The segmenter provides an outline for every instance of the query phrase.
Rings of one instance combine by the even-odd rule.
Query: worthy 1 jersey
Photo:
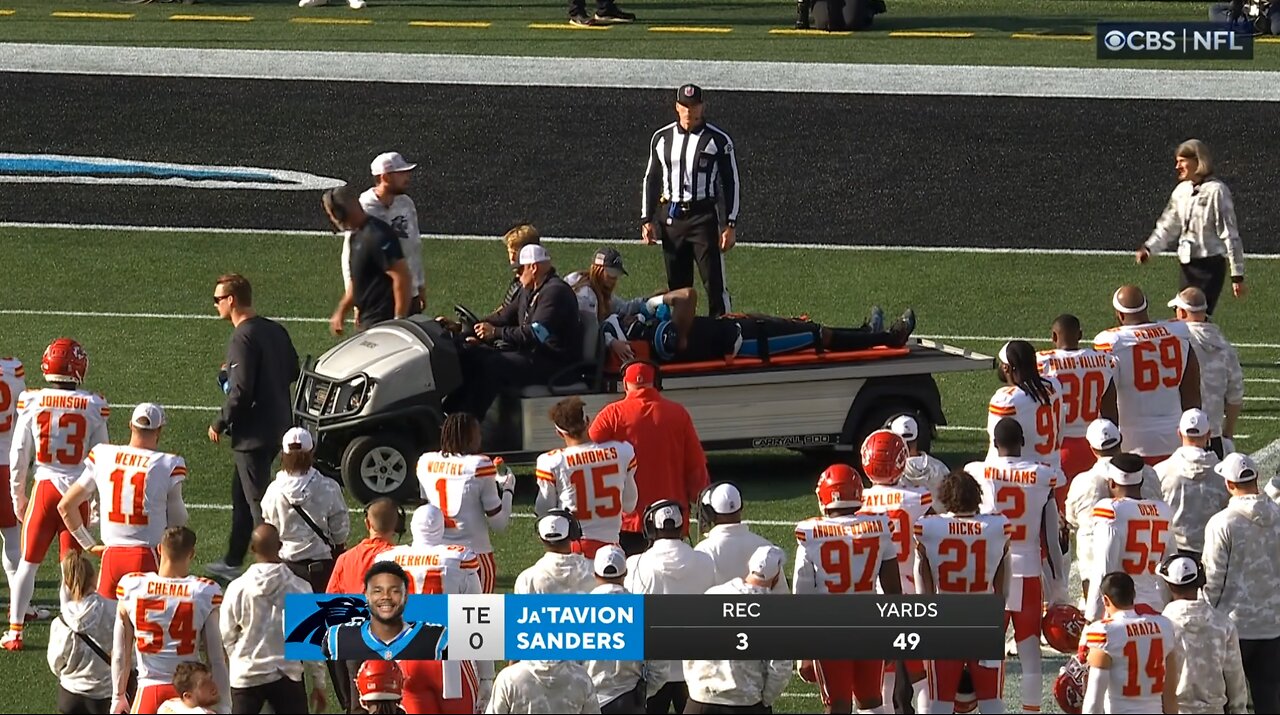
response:
[[[888,517],[882,514],[859,513],[854,515],[812,518],[797,524],[795,532],[798,546],[794,574],[794,587],[797,594],[825,593],[830,594],[874,592],[877,586],[877,578],[882,562],[898,557]]]
[[[1016,386],[1005,386],[996,391],[989,402],[987,428],[989,447],[987,459],[996,457],[996,450],[992,442],[995,426],[1000,420],[1007,417],[1017,420],[1023,430],[1025,455],[1055,467],[1060,467],[1060,451],[1062,439],[1063,409],[1061,385],[1054,378],[1045,378],[1045,387],[1050,399],[1049,404],[1042,403],[1035,397]]]
[[[538,457],[535,472],[539,489],[539,504],[552,504],[571,511],[580,522],[584,538],[617,544],[622,524],[622,513],[634,509],[637,496],[635,481],[636,460],[634,450],[628,442],[610,441],[598,444],[589,443],[551,451]]]
[[[1166,556],[1175,552],[1175,539],[1172,528],[1172,509],[1166,502],[1124,498],[1118,499],[1106,498],[1098,502],[1092,511],[1093,574],[1089,574],[1090,590],[1085,616],[1092,620],[1100,618],[1104,611],[1099,586],[1103,575],[1120,570],[1133,578],[1136,594],[1135,603],[1144,604],[1157,611],[1161,610],[1167,601],[1163,581],[1156,573],[1157,567]]]
[[[1062,410],[1062,438],[1085,438],[1088,424],[1101,416],[1102,398],[1114,379],[1115,368],[1113,356],[1106,352],[1089,348],[1046,350],[1037,354],[1037,362],[1040,373],[1043,377],[1056,379],[1061,386]]]
[[[417,465],[417,473],[423,497],[442,511],[445,517],[445,541],[465,546],[480,554],[493,552],[486,513],[500,508],[502,504],[496,481],[497,469],[489,457],[482,455],[454,455],[446,456],[439,452],[429,452],[422,456]]]
[[[1177,678],[1178,674],[1166,672],[1166,657],[1178,647],[1173,624],[1162,615],[1139,615],[1133,611],[1121,611],[1086,626],[1083,636],[1087,648],[1103,650],[1110,656],[1111,665],[1105,672],[1107,683],[1107,694],[1104,703],[1104,712],[1128,714],[1163,712],[1162,695],[1167,677]]]
[[[861,513],[884,514],[889,520],[892,537],[895,543],[903,593],[916,593],[914,581],[915,548],[914,535],[914,524],[932,508],[932,495],[926,487],[906,486],[901,481],[894,485],[883,485],[875,484],[864,490]]]
[[[26,389],[24,367],[20,360],[10,357],[0,357],[0,466],[8,465],[13,434],[17,419],[17,407],[18,399]]]
[[[410,579],[409,594],[478,594],[482,592],[479,570],[479,558],[467,547],[457,544],[439,544],[423,547],[400,545],[377,555],[374,561],[393,561],[402,567]]]
[[[1039,577],[1041,573],[1041,537],[1044,505],[1053,501],[1053,490],[1065,484],[1065,478],[1060,469],[1021,457],[996,457],[983,462],[973,462],[966,466],[966,471],[978,481],[982,489],[982,512],[1002,514],[1011,523],[1009,570],[1013,577]]]
[[[1183,412],[1180,387],[1192,350],[1185,322],[1167,322],[1120,326],[1102,332],[1095,339],[1095,349],[1111,353],[1115,362],[1115,380],[1119,422],[1126,450],[1144,456],[1163,456],[1171,454],[1179,447],[1178,424]]]
[[[102,543],[108,546],[157,546],[167,526],[168,495],[175,486],[186,479],[187,469],[184,460],[177,455],[145,449],[103,443],[92,448],[86,458],[84,470],[77,482],[86,490],[97,491],[101,514],[100,526]]]
[[[205,624],[222,602],[222,589],[212,580],[195,576],[169,578],[153,573],[134,573],[122,577],[117,587],[117,599],[126,612],[134,631],[139,684],[171,684],[176,666],[183,661],[202,659],[195,653]]]
[[[1013,527],[1004,516],[997,514],[982,514],[967,516],[945,515],[926,515],[915,526],[916,539],[927,560],[932,581],[937,593],[994,593],[996,575],[1011,538]]]
[[[107,402],[101,395],[82,390],[67,390],[47,388],[26,391],[18,398],[18,415],[11,448],[11,466],[15,479],[24,478],[29,464],[34,463],[34,481],[51,480],[60,492],[65,492],[83,472],[85,458],[92,447],[108,441],[107,422],[110,412]]]

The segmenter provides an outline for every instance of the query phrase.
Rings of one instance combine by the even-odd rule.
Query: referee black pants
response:
[[[1181,275],[1179,291],[1191,285],[1202,289],[1206,295],[1209,315],[1213,314],[1224,285],[1228,264],[1226,257],[1222,256],[1212,256],[1203,258],[1191,259],[1190,262],[1181,264]]]
[[[710,317],[720,317],[730,311],[730,299],[726,283],[724,263],[719,244],[719,221],[714,207],[690,213],[680,218],[667,218],[667,204],[661,204],[657,224],[662,243],[669,290],[694,287],[694,262],[701,277]]]

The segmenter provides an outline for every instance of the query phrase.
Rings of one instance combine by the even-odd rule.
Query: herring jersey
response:
[[[989,447],[987,458],[993,458],[997,454],[993,441],[995,425],[1003,418],[1009,417],[1018,421],[1023,431],[1026,455],[1054,467],[1060,467],[1063,418],[1062,387],[1055,378],[1045,377],[1046,387],[1051,402],[1044,404],[1018,386],[1005,386],[996,391],[989,402],[987,428]]]
[[[1103,396],[1114,379],[1115,368],[1113,356],[1100,350],[1085,348],[1042,351],[1037,354],[1037,365],[1042,376],[1056,379],[1060,385],[1063,410],[1061,434],[1063,438],[1085,438],[1088,424],[1100,417]]]
[[[439,544],[423,547],[401,545],[380,553],[375,557],[375,561],[392,561],[401,566],[409,577],[409,594],[482,594],[479,572],[480,562],[476,554],[467,547],[457,544]]]
[[[812,518],[797,524],[795,532],[798,546],[793,581],[796,594],[812,594],[873,593],[877,585],[877,578],[882,562],[898,557],[888,516],[881,514],[859,513],[854,515]]]
[[[539,514],[557,506],[571,511],[580,522],[584,538],[617,544],[622,524],[622,514],[635,510],[638,494],[635,480],[636,460],[634,450],[627,441],[609,441],[598,444],[589,443],[550,451],[538,457],[535,470],[539,491],[537,502]]]
[[[404,630],[389,642],[384,642],[371,632],[371,620],[336,625],[329,628],[321,651],[328,660],[364,661],[369,660],[447,660],[447,626],[425,622],[404,622]]]
[[[924,516],[915,526],[916,539],[927,560],[934,589],[938,593],[994,593],[996,575],[1012,536],[1013,525],[1003,516],[998,514],[979,514],[971,516],[943,515]]]
[[[1106,498],[1099,501],[1092,510],[1093,574],[1089,575],[1090,589],[1085,616],[1091,620],[1099,619],[1104,612],[1099,585],[1103,575],[1120,570],[1132,577],[1135,585],[1135,604],[1145,604],[1157,612],[1163,609],[1166,602],[1164,585],[1156,570],[1161,561],[1176,550],[1172,522],[1172,508],[1163,501],[1124,498],[1118,499]]]
[[[1116,394],[1120,426],[1126,450],[1146,457],[1171,455],[1180,445],[1178,431],[1179,421],[1183,412],[1180,388],[1192,351],[1189,335],[1185,323],[1173,321],[1121,326],[1104,331],[1095,338],[1096,349],[1110,353],[1114,358]]]
[[[1111,664],[1105,673],[1107,689],[1104,705],[1104,712],[1123,714],[1158,713],[1163,711],[1162,695],[1167,677],[1178,678],[1178,673],[1166,673],[1166,658],[1177,646],[1177,638],[1172,621],[1161,615],[1141,615],[1131,611],[1121,611],[1086,626],[1083,636],[1087,648],[1103,650],[1111,659]],[[1196,657],[1210,657],[1208,653]]]
[[[1011,523],[1009,570],[1013,577],[1039,577],[1041,573],[1041,533],[1043,525],[1043,510],[1047,503],[1053,503],[1053,490],[1065,484],[1065,477],[1060,470],[1043,463],[1019,457],[996,457],[983,462],[973,462],[966,466],[966,471],[978,481],[982,491],[982,513],[1000,513]]]
[[[103,443],[92,448],[86,458],[84,471],[76,483],[91,493],[96,490],[102,516],[100,526],[102,543],[107,546],[139,546],[156,547],[167,526],[167,509],[169,492],[187,477],[185,461],[177,455],[145,449]]]
[[[107,402],[101,395],[78,389],[72,390],[47,388],[27,391],[19,396],[17,406],[18,413],[10,455],[13,483],[24,488],[29,468],[34,460],[34,481],[51,481],[62,494],[82,475],[86,455],[95,446],[108,441],[107,422],[110,412]]]
[[[497,469],[489,457],[482,455],[445,455],[440,452],[428,452],[419,459],[416,471],[424,498],[443,512],[445,517],[444,541],[466,546],[478,554],[493,553],[486,513],[503,506],[496,481]]]
[[[26,389],[24,367],[20,360],[10,357],[0,357],[0,466],[5,466],[9,464],[11,443],[17,418],[17,407],[18,399]]]
[[[212,580],[195,576],[168,578],[155,573],[132,573],[121,578],[116,590],[116,596],[134,630],[139,686],[171,684],[176,667],[183,661],[200,659],[195,653],[206,623],[215,613],[222,601],[222,588]]]
[[[925,487],[908,486],[900,482],[894,485],[883,485],[875,484],[864,490],[860,513],[883,514],[889,519],[891,533],[895,544],[903,593],[908,594],[916,593],[914,578],[915,553],[914,524],[932,508],[932,493]]]

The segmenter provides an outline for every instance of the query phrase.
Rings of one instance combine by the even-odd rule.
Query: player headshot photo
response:
[[[409,578],[401,566],[391,561],[379,561],[370,566],[364,577],[364,595],[368,606],[369,620],[341,624],[329,628],[324,644],[325,659],[351,661],[382,660],[443,660],[447,658],[447,627],[441,624],[422,622],[407,622],[404,618],[409,592]]]

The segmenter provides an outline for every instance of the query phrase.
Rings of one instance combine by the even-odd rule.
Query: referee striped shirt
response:
[[[739,208],[739,173],[731,139],[726,133],[713,125],[706,123],[692,131],[685,131],[677,121],[663,127],[653,134],[644,183],[642,201],[642,222],[652,221],[659,197],[674,202],[689,202],[724,197],[727,225],[735,225]]]

